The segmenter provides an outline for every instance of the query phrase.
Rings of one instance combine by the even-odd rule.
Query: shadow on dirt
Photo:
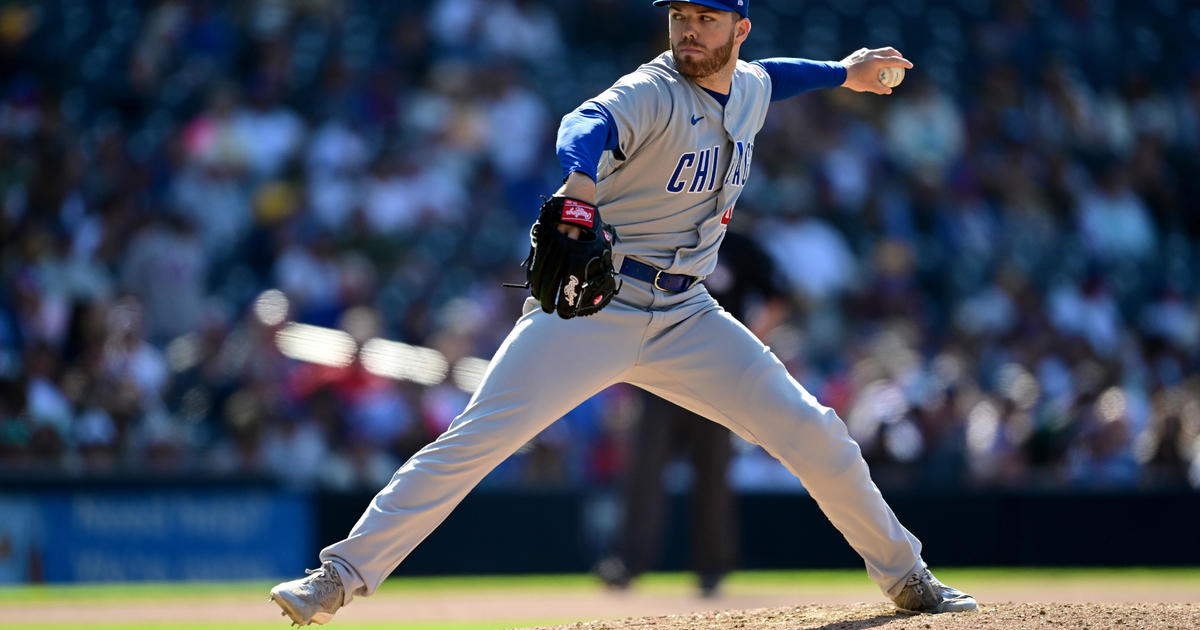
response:
[[[912,618],[912,614],[893,612],[894,613],[881,614],[868,618],[850,621],[839,621],[812,627],[806,630],[863,630],[878,627],[886,624],[894,620]]]

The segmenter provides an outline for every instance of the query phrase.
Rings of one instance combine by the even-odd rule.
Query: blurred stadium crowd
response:
[[[518,279],[538,194],[552,192],[560,179],[552,145],[559,117],[665,47],[662,13],[643,0],[450,0],[385,2],[315,0],[4,1],[0,11],[0,475],[267,476],[303,487],[373,487],[448,425],[518,313],[523,294],[499,285]],[[1129,487],[1200,485],[1200,277],[1200,21],[1200,8],[1181,1],[845,0],[836,3],[756,0],[746,58],[788,55],[837,60],[859,46],[895,45],[917,66],[892,98],[826,90],[776,104],[758,140],[756,164],[732,227],[756,235],[776,260],[791,294],[789,317],[767,340],[801,383],[843,416],[882,486]],[[485,484],[587,486],[611,483],[621,470],[626,429],[638,406],[627,388],[614,386],[554,425],[494,472]],[[741,442],[731,475],[740,488],[796,488],[797,482],[761,450]]]

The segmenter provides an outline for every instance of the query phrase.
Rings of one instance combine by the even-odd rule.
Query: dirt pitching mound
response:
[[[543,627],[539,630],[623,630],[630,629],[683,630],[863,630],[867,629],[894,630],[1060,629],[1073,630],[1188,630],[1200,628],[1200,604],[1048,604],[1014,603],[983,604],[977,612],[952,614],[930,615],[900,613],[889,604],[822,605],[721,611],[603,621],[581,622],[567,625]]]

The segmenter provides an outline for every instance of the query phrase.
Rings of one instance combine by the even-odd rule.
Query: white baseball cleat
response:
[[[270,592],[270,597],[296,625],[305,626],[311,623],[322,625],[331,620],[335,612],[344,604],[344,589],[341,579],[332,563],[326,560],[318,570],[306,569],[306,577],[278,584]]]
[[[973,611],[977,609],[977,602],[973,597],[943,584],[926,568],[914,573],[908,577],[901,592],[892,598],[897,607],[906,611],[933,614],[937,613]]]

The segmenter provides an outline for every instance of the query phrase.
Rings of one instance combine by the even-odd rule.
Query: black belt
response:
[[[620,269],[620,275],[632,277],[649,283],[659,290],[673,292],[683,292],[690,288],[698,281],[697,277],[687,275],[666,273],[651,266],[630,258],[625,258]]]

